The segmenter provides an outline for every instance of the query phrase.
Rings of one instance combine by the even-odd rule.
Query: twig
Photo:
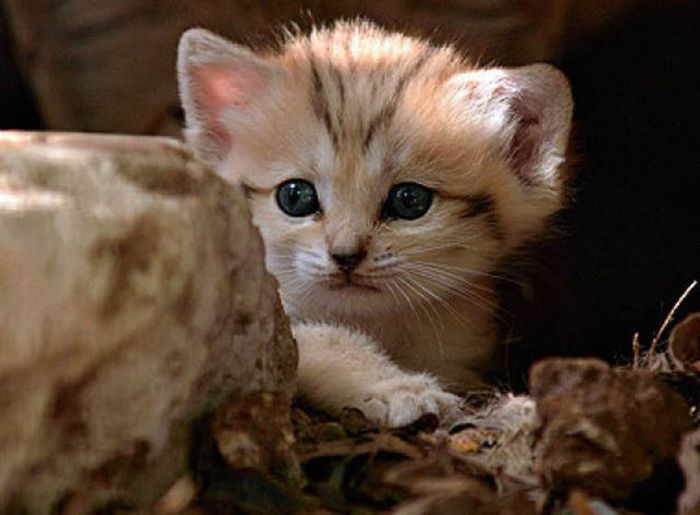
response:
[[[649,356],[654,356],[656,349],[656,347],[660,340],[662,335],[665,331],[673,319],[677,310],[698,283],[698,281],[694,280],[683,293],[679,298],[672,308],[652,341],[649,351]]]
[[[633,369],[638,369],[640,362],[640,349],[639,332],[635,332],[633,338],[632,344],[633,354]]]

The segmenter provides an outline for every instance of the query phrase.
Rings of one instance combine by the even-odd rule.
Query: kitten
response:
[[[198,28],[187,31],[180,42],[178,66],[181,97],[186,115],[186,138],[198,154],[225,178],[243,185],[265,242],[267,267],[278,277],[283,304],[291,318],[300,353],[299,378],[300,392],[316,405],[335,413],[345,407],[359,408],[369,419],[387,426],[402,426],[429,412],[449,417],[460,407],[457,395],[477,385],[498,339],[494,272],[499,263],[529,239],[545,231],[547,219],[563,205],[563,167],[572,111],[569,85],[561,73],[546,64],[513,69],[478,68],[451,49],[386,31],[366,22],[337,22],[332,28],[314,29],[309,36],[290,36],[279,51],[256,53]]]

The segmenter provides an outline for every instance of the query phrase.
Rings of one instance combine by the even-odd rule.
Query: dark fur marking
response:
[[[461,198],[466,202],[468,206],[466,210],[462,215],[469,218],[492,212],[495,208],[494,200],[489,194],[482,194],[480,195],[466,196]]]
[[[495,201],[491,195],[484,193],[485,194],[469,195],[458,198],[466,203],[467,207],[462,214],[462,218],[469,219],[484,216],[492,229],[499,239],[503,238],[503,229],[499,218]]]
[[[323,120],[325,127],[331,138],[332,144],[337,153],[339,146],[339,138],[337,133],[334,129],[329,110],[326,110],[324,115]]]
[[[339,110],[340,112],[344,111],[345,97],[345,84],[342,75],[337,68],[332,68],[331,71],[338,90],[339,102],[340,105]]]
[[[394,96],[394,102],[397,103],[409,79],[416,76],[422,68],[429,60],[433,55],[432,49],[425,49],[418,59],[405,74],[401,77],[397,83],[397,87]]]
[[[241,183],[241,187],[244,195],[246,199],[250,199],[251,198],[254,191],[250,186],[244,183]]]
[[[427,62],[433,54],[432,50],[426,49],[414,64],[398,79],[395,90],[389,101],[374,117],[368,125],[367,132],[363,142],[363,150],[366,152],[370,145],[379,128],[384,125],[388,125],[395,113],[404,90],[410,78],[414,77]]]
[[[324,88],[320,76],[315,64],[312,60],[310,64],[311,68],[313,87],[311,97],[311,102],[315,113],[320,121],[323,117],[323,113],[325,108]]]
[[[388,105],[381,109],[377,115],[370,121],[366,135],[363,141],[363,150],[366,152],[370,145],[379,127],[387,124],[395,112],[396,106]]]
[[[313,87],[311,100],[314,111],[316,115],[323,123],[331,139],[334,148],[336,152],[338,151],[339,141],[338,135],[333,126],[324,86],[316,65],[312,59],[311,64]]]

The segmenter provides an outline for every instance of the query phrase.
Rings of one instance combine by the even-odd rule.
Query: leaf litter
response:
[[[290,411],[287,394],[255,394],[227,403],[197,425],[191,470],[174,484],[153,507],[152,513],[197,515],[243,513],[459,514],[519,514],[606,515],[640,513],[700,514],[700,313],[693,314],[671,327],[678,307],[694,288],[694,282],[680,298],[645,351],[637,334],[633,342],[634,362],[628,367],[614,367],[596,359],[545,359],[532,367],[527,397],[481,391],[470,398],[462,420],[450,427],[441,427],[436,416],[428,415],[407,427],[388,431],[371,425],[358,410],[347,410],[337,419],[295,400]],[[672,327],[666,343],[664,333]]]

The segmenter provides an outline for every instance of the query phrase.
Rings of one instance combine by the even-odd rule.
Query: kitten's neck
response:
[[[286,306],[293,319],[304,321],[313,320],[356,328],[372,336],[397,363],[405,368],[420,371],[428,371],[440,377],[455,390],[466,390],[480,384],[479,373],[486,368],[498,339],[497,300],[493,285],[490,281],[482,281],[478,286],[478,297],[469,298],[453,297],[448,299],[450,308],[437,302],[430,304],[415,302],[412,308],[407,305],[403,308],[374,315],[363,314],[319,315],[319,307],[307,306],[297,309],[293,306]]]

